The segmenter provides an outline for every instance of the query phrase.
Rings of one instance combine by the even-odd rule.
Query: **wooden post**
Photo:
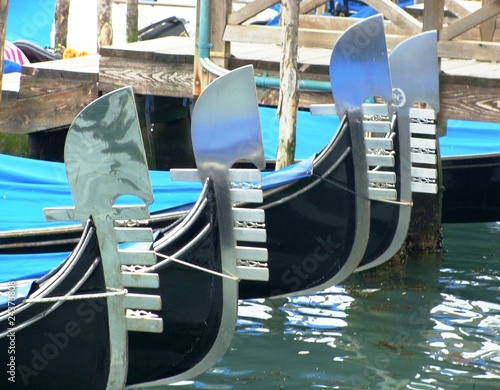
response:
[[[496,27],[496,16],[480,24],[480,37],[482,41],[487,41],[492,42]],[[482,0],[482,6],[491,3],[496,0]]]
[[[437,194],[413,193],[413,205],[409,229],[405,244],[395,259],[405,259],[408,253],[431,253],[440,252],[442,248],[441,214],[442,206],[442,174],[440,161],[438,164],[438,190]],[[435,30],[439,33],[443,25],[444,11],[444,0],[424,0],[423,31]],[[438,113],[438,127],[440,122],[445,119]]]
[[[55,49],[61,49],[61,53],[67,46],[68,26],[69,9],[70,5],[70,0],[57,0],[55,10],[55,15],[54,19],[55,23]]]
[[[281,36],[282,52],[282,57],[280,67],[280,90],[277,110],[277,114],[280,118],[279,140],[276,161],[276,168],[277,170],[290,165],[294,163],[295,150],[296,144],[296,123],[298,102],[299,98],[298,93],[298,76],[297,63],[298,41],[299,0],[282,0],[281,5],[281,22],[282,32]]]
[[[232,0],[212,0],[210,9],[211,21],[211,39],[212,47],[210,53],[211,53],[210,57],[212,62],[221,67],[227,68],[230,54],[230,42],[224,41],[223,36],[226,25],[227,18],[232,10]]]
[[[204,89],[209,83],[209,76],[208,72],[204,69],[199,60],[199,52],[198,48],[200,24],[200,11],[201,7],[200,4],[202,0],[197,0],[197,4],[196,11],[197,15],[196,20],[196,33],[195,40],[196,44],[195,46],[194,69],[193,94],[195,98],[199,96]]]
[[[443,24],[444,12],[444,0],[424,0],[423,28],[423,31],[435,30],[439,33],[441,29]]]
[[[112,44],[113,40],[112,17],[112,8],[113,0],[97,0],[97,7],[98,23],[97,27],[98,50],[103,46],[108,46]]]
[[[0,0],[0,104],[1,106],[2,88],[3,83],[4,57],[4,50],[5,42],[6,29],[8,9],[9,0]]]
[[[126,26],[126,30],[127,42],[136,42],[138,39],[138,10],[139,0],[127,0]]]

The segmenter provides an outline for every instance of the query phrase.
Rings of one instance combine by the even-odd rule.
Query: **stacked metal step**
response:
[[[260,243],[265,244],[267,237],[265,227],[265,214],[263,209],[245,208],[241,204],[256,203],[262,203],[263,197],[260,184],[261,180],[261,172],[257,169],[230,169],[228,188],[232,207],[230,212],[233,225],[236,275],[237,279],[268,281],[269,273],[267,264],[268,256],[266,248],[245,245],[245,243]],[[200,181],[198,171],[194,169],[172,169],[171,174],[172,180],[181,181]]]
[[[411,170],[412,182],[411,184],[412,192],[423,193],[430,193],[434,194],[438,192],[438,174],[437,170],[438,154],[437,150],[438,146],[438,142],[436,132],[435,112],[431,109],[411,108],[410,113],[411,154],[412,169]]]
[[[384,104],[365,104],[362,106],[363,114],[363,126],[365,133],[365,142],[368,168],[369,196],[371,200],[389,200],[393,201],[397,200],[398,196],[396,188],[396,184],[394,140],[395,136],[394,127],[390,117],[388,105]]]

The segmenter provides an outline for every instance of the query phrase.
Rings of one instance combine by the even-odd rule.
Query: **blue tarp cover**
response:
[[[492,123],[456,120],[448,120],[447,125],[447,135],[440,138],[440,149],[442,158],[447,158],[477,155],[500,154],[500,123]]]
[[[43,220],[43,207],[69,206],[73,204],[66,178],[65,168],[62,163],[57,163],[0,155],[0,230],[24,229],[59,225],[68,223],[49,223]],[[307,112],[299,111],[297,121],[297,141],[296,158],[307,160],[281,171],[264,174],[263,188],[270,188],[283,183],[297,180],[310,174],[314,154],[327,144],[337,130],[339,122],[337,116],[312,116]],[[447,129],[448,135],[440,139],[441,154],[444,158],[460,155],[500,153],[500,124],[449,120]],[[172,182],[168,172],[150,171],[155,200],[149,211],[155,212],[189,206],[197,200],[201,187],[199,183]],[[67,257],[68,253],[23,256],[19,255],[0,255],[0,282],[39,277],[51,270]],[[266,159],[275,159],[277,147],[279,121],[275,109],[262,107],[260,113]]]
[[[0,208],[2,217],[0,219],[0,230],[26,229],[74,224],[77,222],[45,222],[43,215],[43,208],[48,207],[73,206],[73,202],[70,193],[64,164],[35,160],[4,155],[0,155]],[[150,175],[155,199],[150,208],[151,213],[188,207],[196,201],[201,190],[201,183],[179,182],[171,182],[169,172],[151,170]],[[0,282],[29,278],[37,278],[47,273],[65,259],[69,253],[56,253],[41,255],[0,255]],[[301,162],[276,172],[268,172],[263,175],[262,189],[270,188],[311,175],[314,152]],[[275,157],[277,140],[273,139],[279,133],[273,127],[279,125],[275,113],[275,109],[265,108],[261,111],[266,142],[266,153]],[[308,127],[310,118],[309,113],[301,112],[298,122]],[[130,203],[135,200],[124,197],[121,203]],[[331,119],[322,120],[322,123],[339,123]],[[310,141],[308,150],[312,150],[313,143]],[[322,144],[327,144],[329,137]]]

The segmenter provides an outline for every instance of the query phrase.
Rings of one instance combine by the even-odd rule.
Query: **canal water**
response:
[[[213,368],[193,380],[182,382],[167,388],[190,389],[419,389],[500,389],[500,223],[443,225],[444,251],[439,254],[413,256],[404,264],[391,265],[352,275],[342,284],[316,294],[285,299],[244,301],[240,303],[237,330],[230,349]]]

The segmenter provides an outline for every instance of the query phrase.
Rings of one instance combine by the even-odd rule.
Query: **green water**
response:
[[[230,349],[215,367],[193,380],[177,384],[176,388],[185,389],[461,389],[500,389],[500,223],[444,226],[445,253],[436,255],[414,256],[405,264],[380,268],[351,276],[345,283],[318,294],[287,299],[245,301],[240,303],[237,331]]]

